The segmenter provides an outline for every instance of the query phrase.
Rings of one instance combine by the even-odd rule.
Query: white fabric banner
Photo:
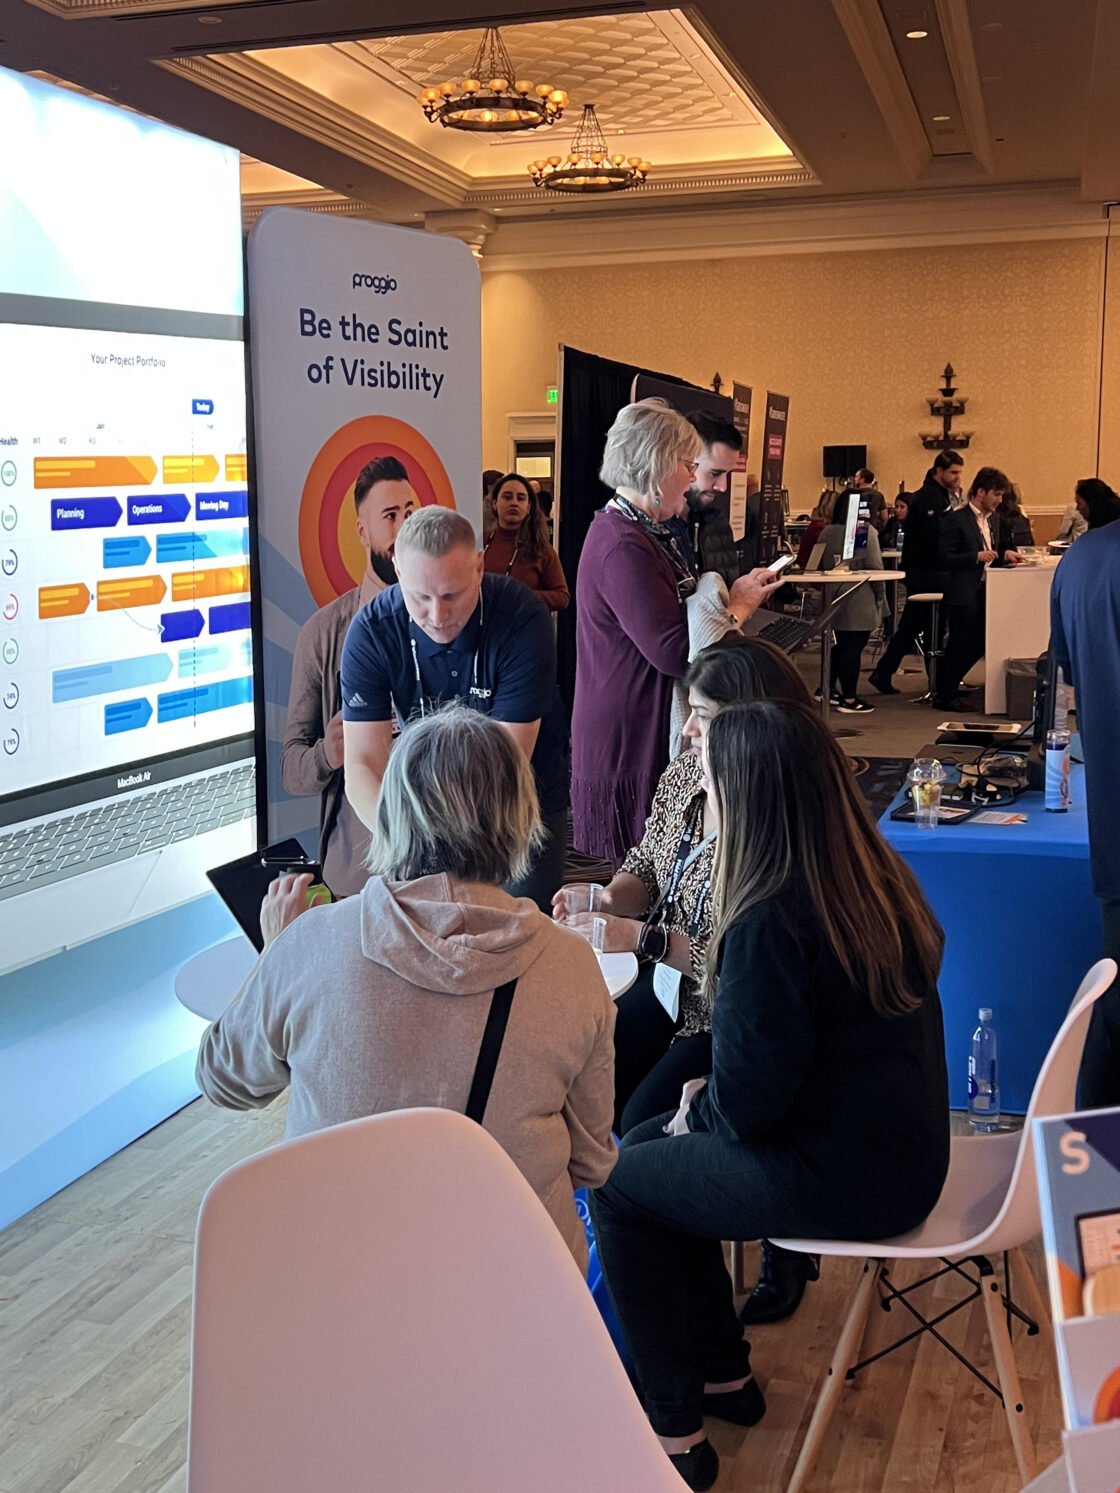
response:
[[[360,582],[366,558],[356,533],[353,486],[360,469],[376,457],[393,456],[404,465],[418,503],[459,507],[481,532],[480,274],[469,248],[457,240],[419,231],[277,207],[264,213],[248,235],[248,274],[262,630],[263,706],[266,745],[269,840],[298,834],[312,851],[317,843],[318,797],[290,798],[280,783],[280,761],[291,677],[294,637],[314,612]]]

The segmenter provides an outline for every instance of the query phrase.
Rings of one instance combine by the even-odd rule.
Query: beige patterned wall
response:
[[[999,464],[1021,485],[1026,509],[1065,506],[1077,477],[1093,472],[1095,455],[1102,244],[1094,239],[905,250],[848,252],[525,273],[497,272],[483,276],[484,449],[486,465],[506,464],[508,412],[544,409],[545,388],[556,380],[556,349],[559,342],[707,384],[714,371],[755,385],[757,410],[766,387],[791,395],[787,477],[795,507],[808,507],[820,489],[822,444],[865,442],[884,492],[918,484],[929,461],[915,434],[933,427],[923,400],[935,394],[945,362],[952,360],[969,407],[963,426],[976,432],[965,467]],[[1114,251],[1101,475],[1120,487],[1120,244]],[[751,439],[750,465],[757,469],[761,444],[760,422]]]

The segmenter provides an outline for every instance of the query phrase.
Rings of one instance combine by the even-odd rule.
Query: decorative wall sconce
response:
[[[968,448],[973,432],[952,432],[953,419],[965,413],[967,398],[956,398],[957,390],[953,383],[954,369],[949,362],[943,372],[944,382],[939,392],[940,397],[927,399],[931,415],[942,420],[942,431],[938,434],[920,434],[920,441],[926,450],[963,450]]]

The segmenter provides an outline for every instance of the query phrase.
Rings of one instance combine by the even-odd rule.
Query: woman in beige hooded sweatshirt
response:
[[[261,911],[267,948],[232,1005],[204,1034],[195,1075],[203,1093],[216,1104],[237,1109],[263,1107],[290,1085],[286,1138],[363,1116],[419,1105],[464,1111],[494,990],[512,979],[518,981],[483,1123],[529,1181],[582,1266],[586,1261],[585,1237],[572,1200],[573,1188],[601,1186],[616,1160],[612,1139],[614,1009],[594,954],[581,936],[554,923],[529,900],[509,897],[500,884],[521,874],[541,831],[532,773],[524,754],[501,724],[456,705],[408,726],[389,758],[370,857],[371,877],[360,894],[333,905],[304,910],[308,877],[283,877],[274,883]]]

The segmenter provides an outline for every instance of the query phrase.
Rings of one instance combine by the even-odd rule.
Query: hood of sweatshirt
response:
[[[509,980],[520,978],[538,957],[554,934],[550,920],[529,899],[515,899],[495,886],[462,881],[440,873],[400,884],[371,876],[361,892],[361,941],[363,956],[423,990],[470,995],[491,991]]]

